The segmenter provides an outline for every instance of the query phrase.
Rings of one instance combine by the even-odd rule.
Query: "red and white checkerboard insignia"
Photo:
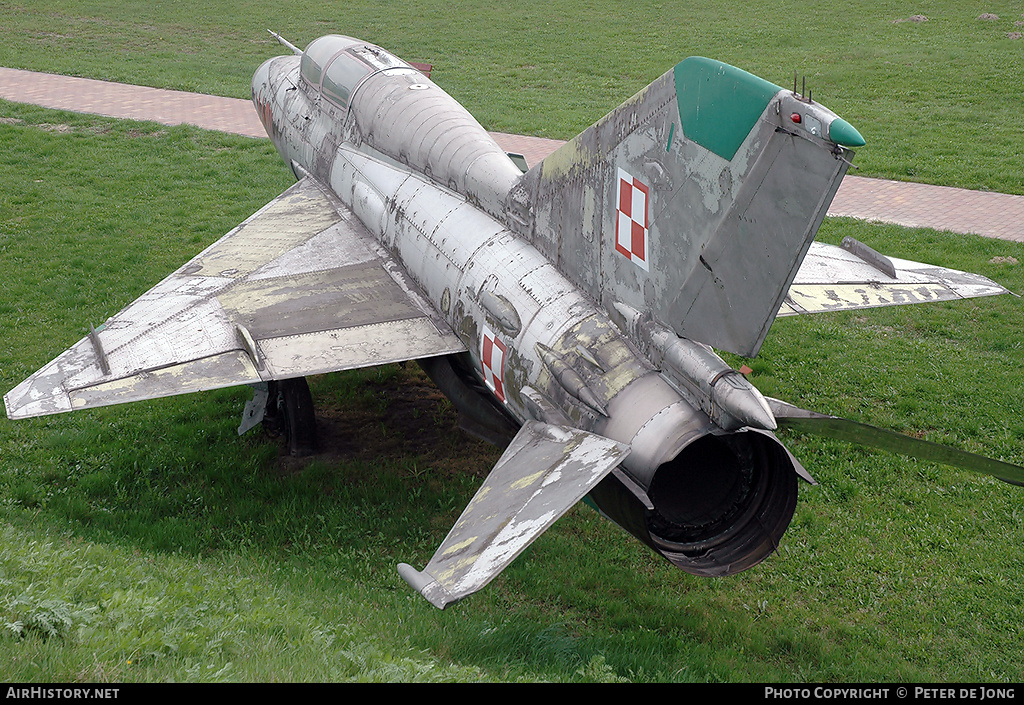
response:
[[[620,168],[618,172],[618,177],[615,250],[640,266],[643,270],[648,271],[649,240],[648,217],[649,187],[637,178],[632,176]]]
[[[485,383],[495,394],[501,402],[505,403],[505,393],[503,380],[504,372],[504,364],[507,351],[506,345],[500,341],[492,331],[485,327],[483,332],[481,358],[483,375]]]

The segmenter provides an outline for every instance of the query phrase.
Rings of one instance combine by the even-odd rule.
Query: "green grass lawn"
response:
[[[853,123],[869,142],[856,161],[864,175],[1024,194],[1024,178],[1019,167],[1024,121],[1019,102],[1019,78],[1024,72],[1024,40],[1009,38],[1022,29],[1024,7],[1013,1],[967,2],[925,0],[911,6],[891,0],[854,0],[841,4],[792,0],[657,2],[630,9],[609,0],[551,0],[503,5],[470,0],[409,2],[357,0],[334,6],[311,0],[271,3],[242,0],[178,3],[135,0],[67,0],[58,5],[40,0],[12,0],[0,4],[0,65],[247,98],[252,71],[266,57],[285,52],[265,31],[273,29],[300,46],[325,33],[351,34],[380,44],[409,60],[433,63],[433,78],[467,106],[489,130],[564,138],[573,136],[683,58],[696,54],[729,62],[783,86],[791,85],[796,72],[813,90],[813,96]],[[904,21],[912,15],[927,16],[927,22]],[[999,20],[978,20],[983,13],[996,14]]]
[[[795,519],[778,552],[759,567],[725,580],[686,576],[585,507],[574,508],[484,591],[440,613],[406,587],[393,567],[400,561],[424,565],[498,455],[455,430],[453,412],[415,369],[392,366],[311,380],[334,446],[306,467],[280,459],[277,439],[235,433],[247,390],[227,390],[0,425],[0,670],[9,681],[399,680],[1021,682],[1020,644],[1024,641],[1024,494],[992,479],[823,440],[787,434],[783,439],[821,484],[803,487]],[[1007,39],[1021,13],[1011,4],[922,3],[928,23],[893,22],[912,13],[899,3],[850,3],[841,8],[791,3],[664,3],[633,10],[623,22],[612,3],[523,5],[515,12],[469,2],[252,5],[224,0],[182,11],[182,3],[0,2],[0,64],[245,97],[254,66],[279,50],[264,34],[267,26],[300,44],[331,30],[365,37],[436,67],[434,78],[467,104],[489,129],[569,137],[687,54],[713,55],[785,85],[795,68],[809,77],[818,98],[855,124],[870,142],[857,156],[864,173],[1021,193],[1019,89],[1022,40]],[[5,392],[285,188],[292,179],[268,142],[0,103],[0,388]],[[1019,298],[1007,297],[780,320],[751,368],[759,389],[788,401],[1024,464],[1022,310]],[[994,240],[829,219],[820,236],[831,242],[850,234],[885,253],[983,273],[1024,293],[1024,269],[998,258],[1024,259],[1024,247]]]

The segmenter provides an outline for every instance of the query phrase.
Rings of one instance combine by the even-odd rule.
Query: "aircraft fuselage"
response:
[[[285,420],[291,453],[313,452],[315,421],[305,376],[416,359],[458,411],[462,428],[506,449],[424,569],[398,564],[400,577],[440,609],[481,589],[542,533],[584,497],[626,530],[687,573],[722,576],[751,567],[775,551],[794,513],[798,477],[811,478],[771,432],[779,425],[951,464],[1024,485],[1024,468],[765,398],[711,348],[755,357],[777,316],[1003,294],[1006,289],[980,275],[886,257],[855,241],[836,248],[813,240],[862,136],[845,120],[810,98],[722,62],[702,57],[685,58],[524,174],[465,109],[415,68],[375,45],[331,34],[300,49],[277,37],[295,55],[270,59],[252,77],[252,99],[270,138],[299,181],[5,395],[8,417],[22,418],[245,384],[255,388],[238,433],[267,418]]]
[[[296,56],[276,57],[262,65],[253,78],[253,101],[276,147],[297,176],[309,174],[330,188],[403,267],[467,346],[476,382],[486,386],[504,409],[520,424],[531,419],[583,429],[632,446],[633,451],[592,496],[603,511],[688,571],[719,574],[744,569],[768,555],[787,526],[795,503],[795,475],[789,458],[768,431],[748,430],[718,437],[724,425],[735,431],[746,424],[715,407],[702,410],[700,400],[669,381],[622,333],[606,311],[558,271],[526,238],[508,226],[508,197],[522,173],[469,113],[427,78],[390,55],[374,57],[383,65],[349,86],[346,105],[326,90],[328,71],[320,67],[320,86],[308,79],[319,74]],[[705,554],[704,542],[726,528],[743,530],[758,510],[766,482],[788,497],[759,521],[770,526],[743,540],[743,555],[694,564],[682,554]],[[692,479],[703,474],[733,476],[724,489],[708,495]],[[653,511],[663,525],[677,526],[653,537],[644,525]],[[742,393],[754,407],[765,407],[756,391],[741,379]],[[728,367],[706,371],[705,388],[716,381]],[[680,482],[687,485],[685,500],[674,499]],[[775,428],[769,413],[761,422],[765,429]],[[748,541],[761,542],[765,548],[751,551]]]

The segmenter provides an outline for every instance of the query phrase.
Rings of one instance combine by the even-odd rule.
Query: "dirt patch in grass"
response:
[[[349,398],[341,399],[319,396],[315,384],[313,390],[317,421],[318,452],[312,456],[296,457],[289,456],[282,437],[278,464],[282,473],[298,472],[314,461],[331,464],[356,461],[370,465],[378,464],[405,465],[411,468],[432,468],[443,475],[471,473],[484,476],[496,462],[501,450],[470,435],[458,427],[458,414],[447,399],[417,365],[410,363],[391,376],[363,381]]]
[[[75,132],[76,128],[67,124],[41,123],[36,125],[38,128],[48,132],[52,132],[60,134],[66,134]]]

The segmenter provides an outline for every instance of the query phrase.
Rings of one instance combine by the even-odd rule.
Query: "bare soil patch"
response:
[[[428,468],[441,475],[470,473],[485,477],[501,455],[499,449],[468,434],[458,427],[458,413],[417,364],[409,363],[392,376],[362,381],[353,393],[342,399],[318,395],[318,383],[310,380],[316,410],[319,451],[311,456],[297,458],[288,455],[283,439],[278,464],[282,473],[299,472],[312,461],[334,464],[356,461],[371,466],[378,463],[403,464],[424,471]]]

